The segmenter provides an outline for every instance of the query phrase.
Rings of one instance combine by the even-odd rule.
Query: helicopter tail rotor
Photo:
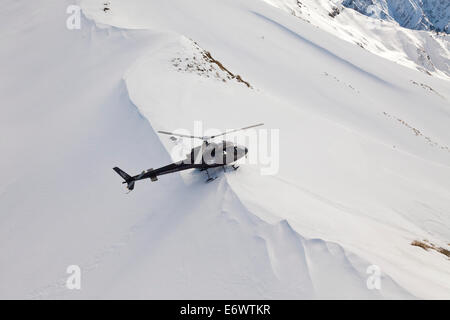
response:
[[[123,183],[127,183],[127,186],[128,190],[132,191],[134,188],[135,180],[129,175],[125,172],[119,168],[118,167],[114,167],[113,170],[117,173],[125,180]]]

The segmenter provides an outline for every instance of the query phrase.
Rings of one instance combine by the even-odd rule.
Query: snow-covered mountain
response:
[[[365,298],[450,298],[450,273],[448,255],[450,236],[450,85],[445,68],[448,58],[448,38],[380,22],[348,9],[336,11],[330,3],[314,2],[291,8],[291,2],[270,0],[170,0],[81,0],[81,30],[66,29],[67,10],[74,0],[5,1],[0,17],[7,28],[0,29],[0,97],[1,170],[0,189],[0,297],[42,299],[65,298]],[[279,168],[271,175],[260,174],[266,163],[242,164],[238,171],[216,172],[218,179],[205,185],[204,172],[184,172],[160,177],[159,182],[140,181],[133,192],[126,195],[120,178],[111,168],[117,165],[131,174],[170,163],[173,143],[167,136],[158,136],[156,130],[193,129],[197,120],[206,128],[225,129],[264,122],[265,128],[279,130]],[[433,63],[427,70],[434,76],[416,70],[421,60],[413,60],[413,52],[423,44]],[[70,264],[81,267],[81,290],[70,290],[65,286]],[[374,266],[380,270],[380,289],[366,285]],[[250,146],[249,157],[260,152]],[[355,45],[355,39],[366,40],[361,46]]]
[[[419,70],[428,74],[448,79],[450,75],[450,35],[443,33],[437,34],[433,32],[412,30],[402,27],[392,19],[384,19],[373,15],[369,17],[358,12],[347,8],[338,1],[326,0],[263,0],[268,3],[342,39],[357,45],[362,48],[380,56],[405,66]],[[449,14],[449,9],[437,12]]]
[[[450,2],[447,0],[345,0],[341,3],[346,7],[354,9],[363,14],[374,18],[391,21],[395,21],[404,27],[412,29],[423,30],[434,30],[450,33]]]

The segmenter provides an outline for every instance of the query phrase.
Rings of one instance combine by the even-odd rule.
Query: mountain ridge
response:
[[[398,23],[402,26],[411,29],[432,31],[450,33],[450,2],[445,0],[345,0],[341,3],[346,7],[353,9],[363,14],[371,17],[389,21],[394,21]]]

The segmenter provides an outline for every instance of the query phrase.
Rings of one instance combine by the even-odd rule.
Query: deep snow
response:
[[[450,239],[450,161],[448,124],[450,119],[450,82],[402,66],[379,57],[261,1],[167,1],[111,0],[109,12],[102,11],[104,1],[81,0],[84,14],[81,31],[65,30],[65,10],[70,1],[44,1],[37,3],[7,2],[2,21],[0,60],[4,71],[0,77],[2,148],[0,196],[0,298],[444,298],[450,298],[450,273],[446,256],[409,245],[414,240],[426,239],[445,247]],[[260,166],[243,164],[237,172],[217,173],[220,179],[205,185],[202,173],[188,172],[164,176],[156,183],[138,182],[135,191],[125,196],[119,177],[110,169],[117,165],[130,173],[170,163],[170,139],[155,134],[156,130],[191,129],[195,120],[202,120],[206,126],[222,129],[264,122],[267,128],[280,129],[280,166],[277,175],[260,175]],[[251,84],[252,89],[236,81],[223,82],[191,72],[178,72],[173,58],[192,59],[197,48],[195,43]],[[82,291],[65,289],[66,267],[77,263],[82,268]],[[383,271],[382,290],[368,290],[366,268],[375,263]]]

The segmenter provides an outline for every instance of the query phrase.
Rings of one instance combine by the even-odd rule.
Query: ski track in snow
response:
[[[305,43],[309,46],[317,49],[317,53],[321,54],[326,55],[337,61],[342,64],[349,67],[356,72],[360,73],[374,81],[391,88],[400,89],[395,84],[387,82],[387,81],[355,65],[349,61],[340,57],[326,49],[311,41],[301,36],[297,33],[283,25],[257,12],[251,12],[254,14],[264,20],[274,25],[282,30],[296,39]]]

